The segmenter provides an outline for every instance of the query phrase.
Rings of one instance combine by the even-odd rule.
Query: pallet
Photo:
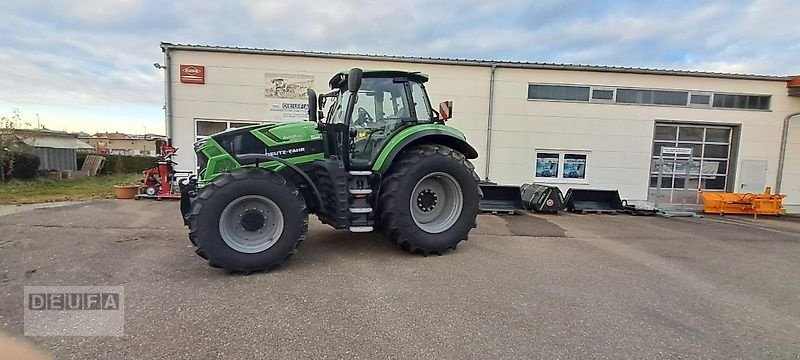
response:
[[[85,160],[80,170],[81,173],[86,174],[86,176],[96,176],[99,172],[103,165],[106,159],[102,156],[96,155],[88,155]]]
[[[516,215],[516,210],[481,210],[480,212],[484,214],[500,215],[503,214],[512,215]]]
[[[580,214],[602,214],[615,215],[619,214],[620,210],[574,210],[573,212]]]

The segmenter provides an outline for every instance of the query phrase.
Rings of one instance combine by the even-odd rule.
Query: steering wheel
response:
[[[365,123],[365,127],[371,131],[383,130],[386,127],[387,123],[385,120],[381,120],[377,121],[373,121],[366,124]]]

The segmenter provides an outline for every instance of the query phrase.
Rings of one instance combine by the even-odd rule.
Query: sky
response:
[[[164,133],[164,73],[152,65],[163,60],[159,42],[413,56],[549,62],[784,75],[800,75],[800,28],[796,17],[800,12],[800,0],[713,1],[557,0],[416,0],[394,1],[370,0],[191,1],[177,0],[30,0],[1,2],[0,7],[0,115],[11,116],[16,108],[26,123],[58,130],[94,132]]]

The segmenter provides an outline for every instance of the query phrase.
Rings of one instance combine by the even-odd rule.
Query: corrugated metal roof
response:
[[[84,142],[72,137],[50,136],[40,136],[36,137],[25,138],[23,141],[27,144],[33,147],[46,148],[69,149],[93,149],[94,147]]]
[[[549,63],[544,62],[502,61],[459,58],[427,57],[419,57],[387,55],[305,51],[242,47],[237,47],[185,44],[177,44],[161,42],[162,51],[175,50],[219,52],[289,56],[300,56],[343,59],[362,60],[394,61],[399,62],[475,66],[494,66],[498,67],[555,70],[605,72],[660,75],[685,76],[714,78],[777,81],[790,81],[790,76],[763,75],[757,74],[744,74],[683,70],[593,65]]]

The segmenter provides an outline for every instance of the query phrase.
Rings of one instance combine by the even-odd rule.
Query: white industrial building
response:
[[[765,187],[779,188],[790,212],[800,212],[800,116],[792,117],[800,112],[800,78],[668,70],[538,63],[346,54],[189,45],[161,43],[165,56],[166,127],[174,146],[181,148],[176,159],[182,170],[193,170],[197,163],[191,149],[196,139],[230,128],[256,123],[304,120],[307,87],[325,92],[332,74],[349,68],[414,70],[430,74],[428,90],[432,103],[454,100],[454,117],[448,124],[462,130],[481,156],[473,162],[480,177],[502,184],[540,183],[556,184],[564,190],[571,187],[618,189],[624,199],[654,201],[659,168],[655,164],[662,147],[691,149],[693,164],[686,195],[680,155],[661,166],[661,203],[699,202],[697,191],[762,192]]]

